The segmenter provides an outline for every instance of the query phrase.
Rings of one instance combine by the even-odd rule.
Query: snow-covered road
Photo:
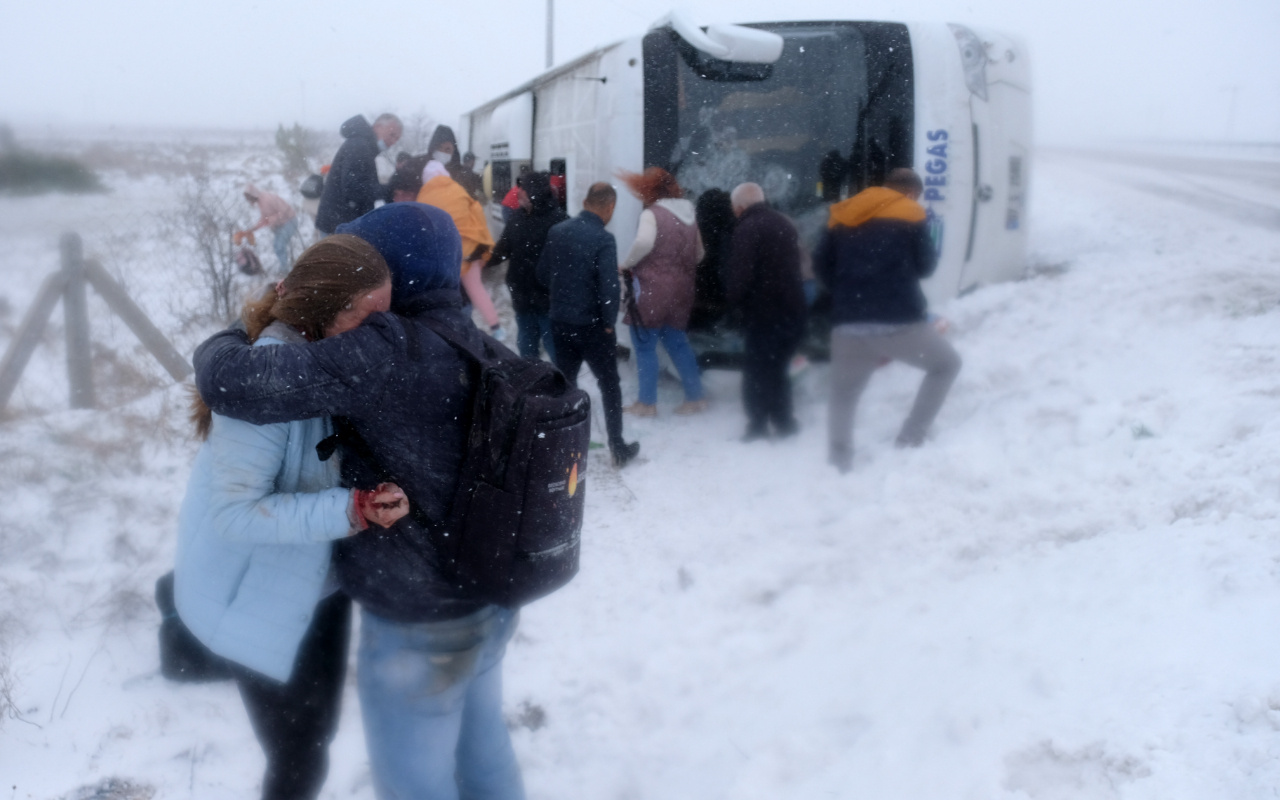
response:
[[[628,434],[643,442],[642,459],[620,473],[592,454],[582,574],[566,589],[526,609],[506,664],[507,701],[531,799],[997,798],[1272,798],[1280,781],[1280,228],[1273,163],[1216,172],[1060,151],[1040,156],[1033,184],[1031,278],[984,289],[942,307],[966,366],[926,448],[900,452],[891,443],[919,376],[896,364],[876,375],[859,412],[854,472],[841,477],[824,461],[825,369],[813,366],[798,382],[800,437],[742,445],[736,373],[708,373],[712,412],[692,419],[672,416],[678,385],[662,386],[657,420],[628,420]],[[242,798],[254,795],[262,764],[233,686],[176,686],[157,678],[151,582],[171,565],[174,520],[194,445],[186,436],[181,389],[172,388],[108,411],[25,414],[0,428],[0,635],[0,686],[16,707],[0,724],[0,784],[12,798],[55,799],[114,776],[158,798]],[[0,287],[40,271],[41,201],[0,199]],[[371,798],[355,693],[349,692],[325,798]],[[61,408],[61,369],[52,346],[37,357],[47,404]],[[1250,204],[1248,214],[1201,202],[1209,188]]]

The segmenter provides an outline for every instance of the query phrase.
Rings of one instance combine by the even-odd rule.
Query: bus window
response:
[[[645,163],[669,169],[692,197],[711,188],[729,189],[746,180],[760,183],[774,206],[796,218],[844,195],[881,182],[890,168],[912,165],[913,106],[911,46],[906,26],[893,23],[783,23],[756,26],[784,37],[783,55],[773,64],[727,64],[692,49],[669,29],[654,31],[644,38],[645,84]]]

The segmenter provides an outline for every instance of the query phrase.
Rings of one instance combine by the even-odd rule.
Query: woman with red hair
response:
[[[639,386],[639,400],[624,410],[637,416],[656,417],[658,364],[657,346],[660,341],[676,368],[684,388],[685,400],[674,412],[683,415],[699,413],[707,407],[696,359],[685,333],[694,305],[696,268],[704,253],[693,203],[683,198],[683,192],[673,176],[662,168],[650,167],[640,174],[623,173],[619,176],[644,206],[635,241],[621,268],[631,297],[624,320],[629,327],[636,357]]]

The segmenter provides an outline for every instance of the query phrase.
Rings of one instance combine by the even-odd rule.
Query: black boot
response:
[[[629,443],[621,442],[610,448],[614,466],[620,468],[624,466],[636,457],[640,450],[640,442],[635,442]]]

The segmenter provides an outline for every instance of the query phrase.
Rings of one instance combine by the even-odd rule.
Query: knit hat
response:
[[[336,232],[355,235],[370,243],[386,261],[392,276],[392,311],[396,312],[405,307],[407,303],[426,292],[439,289],[457,289],[460,283],[461,239],[449,214],[437,208],[416,202],[402,202],[384,205],[353,221],[339,225]]]

